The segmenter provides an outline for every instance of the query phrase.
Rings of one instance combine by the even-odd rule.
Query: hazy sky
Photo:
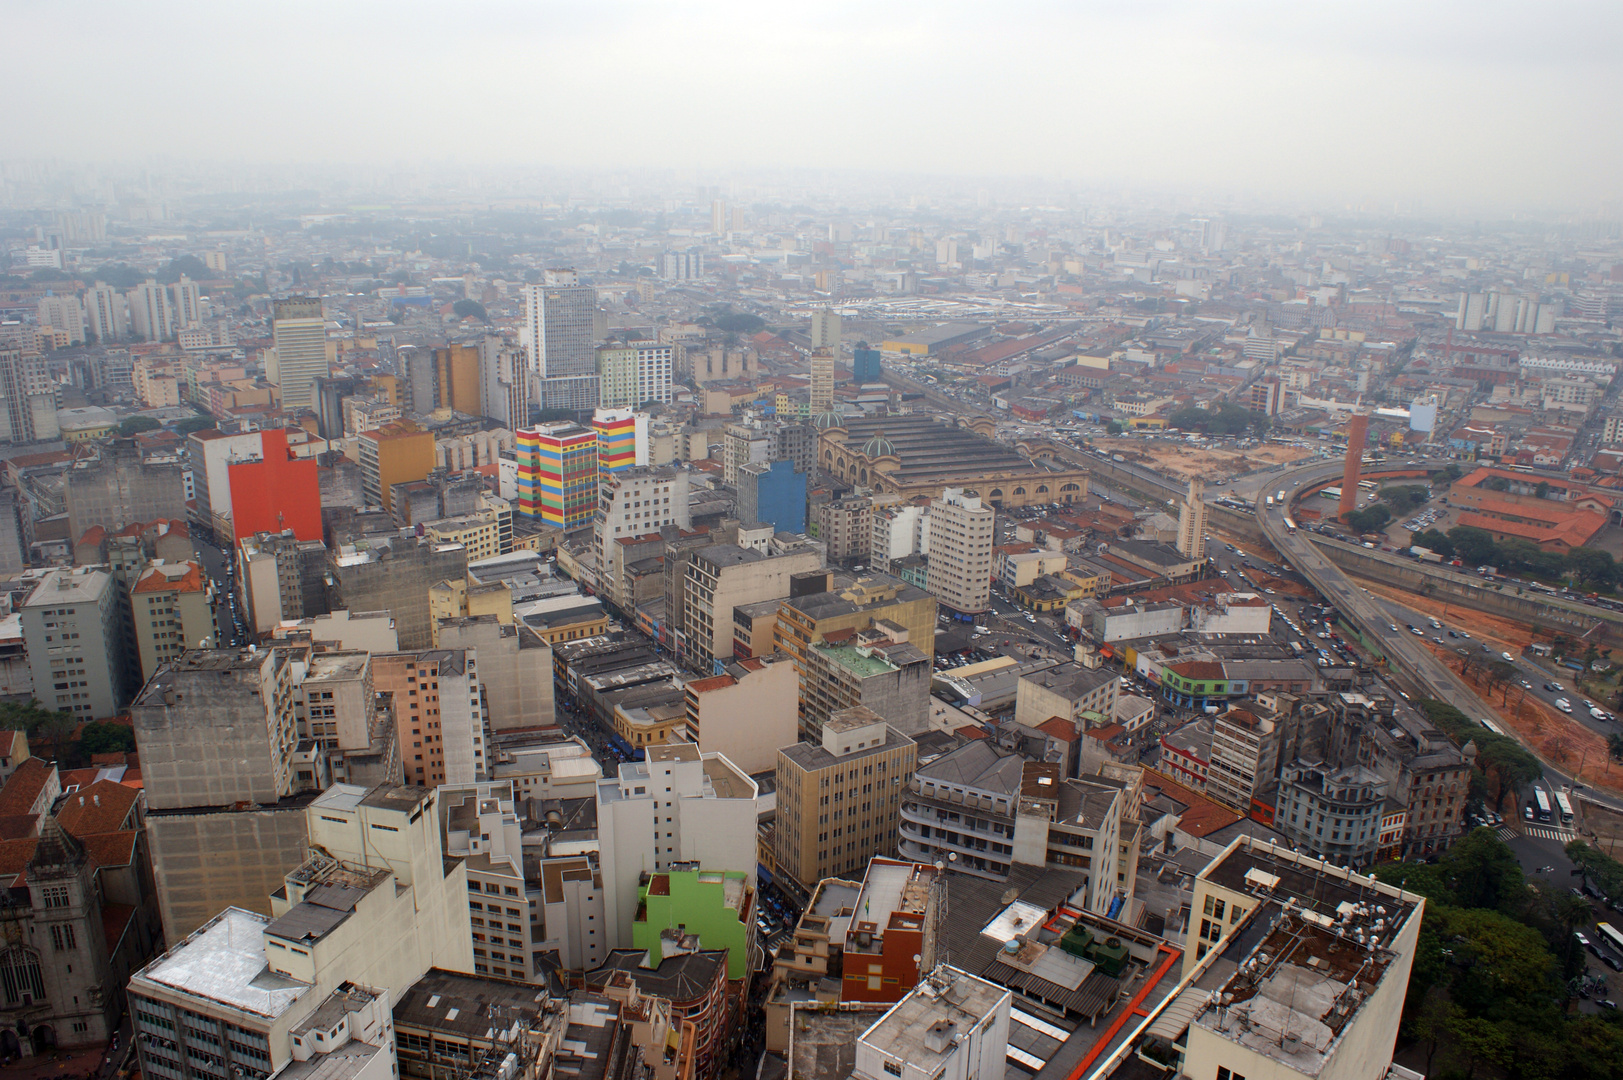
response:
[[[84,3],[73,0],[0,0],[7,49],[7,121],[0,133],[0,157],[111,160],[189,159],[282,162],[514,163],[574,167],[673,166],[711,170],[820,166],[984,176],[1029,175],[1175,191],[1250,193],[1301,202],[1392,204],[1433,211],[1482,206],[1588,210],[1623,198],[1623,3],[1477,2],[1009,2],[602,3],[370,0]]]

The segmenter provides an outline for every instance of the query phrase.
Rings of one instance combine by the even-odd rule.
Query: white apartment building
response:
[[[989,606],[995,514],[977,498],[964,496],[962,489],[947,488],[931,505],[930,518],[927,589],[947,606],[961,613],[982,612]]]
[[[598,349],[600,405],[605,408],[633,408],[649,401],[669,404],[672,399],[674,345],[653,341],[631,341],[606,345]]]
[[[204,318],[204,312],[199,284],[182,275],[179,280],[172,286],[174,323],[176,330],[189,329],[201,326]]]
[[[95,337],[100,344],[108,344],[122,339],[125,335],[125,300],[115,289],[103,282],[98,282],[84,293],[83,302],[87,332]]]
[[[601,874],[604,888],[606,928],[609,948],[631,947],[631,925],[638,906],[638,882],[641,874],[667,871],[673,863],[693,863],[707,870],[744,872],[754,890],[758,863],[755,802],[758,786],[721,753],[702,753],[696,745],[684,743],[648,747],[646,761],[621,764],[618,777],[602,779],[596,787]]]
[[[465,864],[444,858],[434,791],[419,787],[334,785],[304,810],[311,854],[270,898],[271,917],[232,907],[217,915],[132,977],[127,988],[143,1074],[170,1080],[257,1080],[323,1056],[321,1067],[294,1068],[292,1073],[361,1080],[389,1080],[397,1075],[390,1007],[393,1000],[432,967],[467,973],[473,972]]]
[[[113,577],[102,568],[80,567],[48,571],[23,606],[20,619],[36,697],[43,706],[86,720],[113,717],[123,705],[128,689],[124,685],[118,587]]]
[[[77,297],[70,295],[48,295],[40,299],[37,308],[37,320],[41,327],[48,326],[56,330],[67,332],[70,346],[85,343],[85,322],[83,310]]]
[[[1246,705],[1234,706],[1213,718],[1212,748],[1205,789],[1207,795],[1242,814],[1250,816],[1253,793],[1273,779],[1277,770],[1280,731],[1269,707]]]
[[[892,561],[927,552],[930,520],[928,507],[909,505],[874,508],[870,521],[871,534],[869,564],[873,570],[890,573]]]
[[[439,788],[441,822],[446,855],[464,858],[468,874],[467,903],[474,971],[478,974],[529,982],[544,982],[547,974],[539,965],[543,913],[541,888],[525,880],[521,822],[517,816],[514,790],[511,782],[495,781],[468,785],[446,785]]]
[[[172,339],[175,335],[174,311],[170,301],[168,291],[151,278],[126,294],[130,317],[131,330],[137,336],[149,342],[157,342]]]
[[[853,1077],[857,1080],[985,1080],[1006,1075],[1013,993],[1006,988],[943,963],[857,1038]]]

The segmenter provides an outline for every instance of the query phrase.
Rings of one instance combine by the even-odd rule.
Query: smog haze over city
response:
[[[0,0],[0,1080],[1620,1080],[1623,1042],[1623,2],[1107,0],[706,2],[587,0]]]
[[[141,6],[10,1],[4,14],[10,41],[45,43],[73,23],[74,77],[64,79],[58,50],[22,47],[9,62],[14,107],[0,141],[3,157],[164,167],[196,165],[292,180],[330,166],[468,177],[612,171],[620,183],[812,172],[822,182],[943,177],[1010,186],[1010,198],[1083,189],[1152,197],[1228,197],[1295,210],[1347,207],[1403,213],[1581,213],[1615,201],[1623,162],[1623,7],[1610,3],[1377,3],[1346,5],[1278,2],[752,3],[280,3],[274,6],[161,1]]]

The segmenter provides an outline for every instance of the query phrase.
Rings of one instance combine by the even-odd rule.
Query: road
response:
[[[209,541],[197,536],[193,534],[193,547],[204,570],[213,584],[216,601],[215,620],[219,638],[218,647],[232,647],[248,643],[250,639],[245,623],[245,614],[241,608],[241,602],[235,593],[235,575],[226,571],[230,568],[229,556],[225,550]]]
[[[1491,715],[1491,711],[1465,682],[1437,658],[1426,645],[1401,624],[1395,624],[1384,603],[1366,592],[1319,552],[1310,539],[1312,533],[1290,530],[1285,526],[1285,506],[1269,506],[1260,498],[1255,510],[1257,522],[1270,543],[1311,582],[1315,589],[1387,656],[1393,670],[1410,689],[1425,697],[1446,702],[1473,718]],[[1292,493],[1341,471],[1338,464],[1324,463],[1286,471],[1274,481],[1277,490],[1285,489],[1287,505],[1294,498]],[[1565,787],[1574,784],[1571,776],[1546,763],[1544,772],[1551,783]],[[1623,810],[1623,800],[1589,791],[1589,797],[1608,806]]]

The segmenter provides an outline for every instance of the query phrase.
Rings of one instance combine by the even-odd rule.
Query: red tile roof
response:
[[[1055,738],[1068,743],[1073,741],[1079,736],[1073,722],[1064,718],[1056,716],[1036,726],[1036,729],[1042,731]]]
[[[1188,835],[1200,838],[1218,831],[1241,820],[1241,816],[1156,770],[1145,770],[1143,782],[1147,798],[1156,789],[1189,808],[1180,817],[1178,827]]]
[[[139,790],[104,779],[68,795],[57,811],[57,820],[70,834],[81,838],[91,834],[111,832],[122,828],[141,795]]]
[[[974,725],[966,725],[954,729],[954,734],[970,739],[989,739],[990,735],[981,727]]]
[[[31,757],[22,762],[0,791],[0,817],[28,814],[32,809],[49,782],[53,768],[37,758]]]

